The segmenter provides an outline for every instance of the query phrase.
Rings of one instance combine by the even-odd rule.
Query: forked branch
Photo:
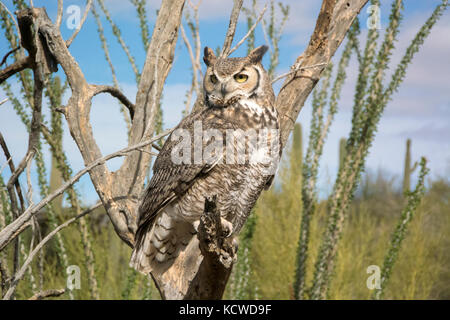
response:
[[[112,96],[116,98],[124,105],[128,108],[130,115],[131,120],[133,120],[135,111],[135,105],[117,88],[112,86],[104,85],[91,85],[94,89],[94,91],[93,96],[94,96],[101,93],[108,93]]]

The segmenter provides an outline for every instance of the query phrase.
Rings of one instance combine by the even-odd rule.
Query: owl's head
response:
[[[270,84],[268,76],[261,63],[262,58],[268,48],[267,46],[261,46],[249,52],[248,56],[240,58],[217,58],[212,49],[205,47],[203,59],[207,67],[204,79],[204,86],[205,96],[207,104],[220,107],[225,107],[234,103],[242,98],[251,99],[263,95],[266,90],[267,84]]]

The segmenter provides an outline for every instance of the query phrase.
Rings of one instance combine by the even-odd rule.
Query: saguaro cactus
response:
[[[406,144],[405,160],[404,165],[404,166],[403,187],[402,189],[404,193],[410,191],[411,176],[417,166],[416,162],[412,167],[411,164],[411,139],[407,139]]]

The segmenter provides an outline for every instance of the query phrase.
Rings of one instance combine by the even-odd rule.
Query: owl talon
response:
[[[232,235],[233,231],[233,227],[232,223],[227,220],[223,218],[221,218],[221,222],[223,234],[225,237],[226,238],[230,237]]]
[[[237,239],[233,238],[231,242],[231,245],[228,241],[228,245],[224,247],[221,251],[219,258],[219,261],[227,268],[231,267],[233,264],[237,262],[237,255],[238,243]]]
[[[232,242],[233,250],[233,251],[235,254],[238,250],[239,244],[239,242],[235,237]]]
[[[198,229],[200,224],[200,220],[197,220],[193,222],[192,225],[196,233],[197,232],[198,234]]]

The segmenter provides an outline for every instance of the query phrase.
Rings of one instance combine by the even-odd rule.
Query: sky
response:
[[[447,10],[436,25],[409,67],[404,81],[387,106],[379,124],[377,133],[366,162],[367,171],[374,172],[380,169],[399,180],[402,174],[407,137],[412,140],[412,160],[418,161],[422,155],[428,159],[432,178],[449,178],[450,170],[450,10]],[[330,192],[337,172],[339,139],[348,136],[351,128],[351,114],[358,66],[354,55],[350,62],[337,114],[325,145],[319,172],[319,188],[322,196]],[[314,28],[321,1],[283,0],[292,9],[280,42],[280,64],[275,73],[283,74],[304,50]],[[98,95],[93,100],[91,119],[95,138],[104,156],[127,146],[126,129],[117,101],[107,95]],[[89,14],[88,19],[69,49],[78,62],[88,82],[96,84],[112,84],[112,77],[99,41],[96,24],[93,15]],[[180,35],[176,46],[174,63],[166,82],[163,95],[164,128],[171,128],[181,120],[185,97],[191,81],[191,66],[187,51]],[[200,36],[202,45],[214,48],[222,46],[233,1],[203,0],[199,10],[200,20]],[[142,69],[146,54],[141,39],[138,19],[134,8],[128,0],[104,0],[114,21],[119,27],[125,41],[136,61],[138,68]],[[386,80],[399,61],[409,43],[440,0],[405,0],[404,5],[404,16]],[[17,164],[26,152],[28,138],[26,130],[13,109],[10,101],[0,106],[0,129]],[[121,88],[128,98],[134,102],[137,90],[133,72],[126,56],[114,37],[110,26],[101,12],[102,21],[111,56]],[[62,144],[75,173],[83,167],[84,163],[66,125]],[[69,1],[65,0],[61,32],[65,39],[71,36],[69,7],[76,4],[83,14],[85,1]],[[87,175],[76,184],[79,192],[85,195],[85,204],[94,203],[98,198]],[[296,120],[302,124],[305,149],[311,116],[311,99],[308,99]],[[381,34],[387,26],[392,0],[381,0]],[[156,12],[161,2],[151,0],[147,6],[148,21],[151,34],[156,18]],[[36,7],[45,6],[50,19],[56,19],[56,1],[33,0]],[[366,7],[359,13],[362,29],[360,39],[362,47],[367,33],[366,22],[369,16]],[[234,44],[248,31],[245,15],[241,13]],[[6,39],[0,35],[0,56],[4,55],[9,49]],[[256,45],[265,44],[261,27],[256,28]],[[107,164],[112,171],[121,165],[122,159],[114,159]],[[16,93],[20,90],[17,80],[14,76],[9,82]],[[246,48],[244,44],[233,56],[245,56]],[[15,11],[11,1],[2,1],[11,11]],[[339,49],[332,61],[337,62],[341,54]],[[0,87],[0,101],[7,97]],[[258,9],[263,8],[265,1],[258,1]],[[49,110],[45,107],[44,116],[49,120]],[[245,0],[243,6],[250,7],[251,1]],[[6,160],[0,156],[0,169]],[[2,175],[9,178],[9,172],[5,169]],[[45,159],[49,160],[49,152],[44,151]],[[267,66],[268,56],[262,62]],[[273,88],[279,89],[281,81]],[[31,177],[36,181],[36,174]]]

